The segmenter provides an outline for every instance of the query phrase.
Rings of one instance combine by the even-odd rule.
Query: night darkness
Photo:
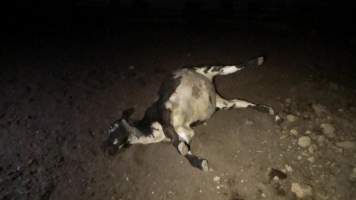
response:
[[[274,200],[304,199],[327,200],[356,200],[356,63],[354,56],[356,52],[355,7],[348,2],[324,0],[275,0],[269,1],[247,0],[186,0],[176,1],[156,0],[16,0],[1,2],[0,7],[0,200],[92,199],[139,200],[255,200],[259,199]],[[243,70],[231,75],[217,77],[214,82],[217,92],[228,99],[237,98],[273,107],[283,121],[279,124],[266,114],[247,108],[217,111],[206,123],[194,127],[195,135],[191,145],[193,152],[209,160],[210,171],[203,172],[195,168],[169,143],[133,145],[116,155],[109,155],[103,148],[108,137],[107,130],[129,108],[134,108],[133,119],[141,119],[146,110],[156,99],[161,84],[173,71],[183,67],[239,64],[260,55],[265,56],[265,63],[260,67]]]

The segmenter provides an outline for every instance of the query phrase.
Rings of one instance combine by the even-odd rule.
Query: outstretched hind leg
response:
[[[175,128],[176,132],[177,133],[179,137],[179,141],[177,144],[177,148],[180,154],[184,156],[185,156],[192,166],[197,168],[203,171],[208,171],[209,169],[207,160],[199,157],[195,155],[191,152],[190,145],[191,140],[194,135],[194,131],[189,127],[185,127],[182,126]]]
[[[274,110],[271,106],[262,104],[257,104],[243,100],[237,99],[228,100],[221,97],[222,96],[217,95],[216,98],[216,106],[218,109],[222,109],[227,110],[225,109],[242,108],[251,108],[261,112],[267,113],[270,115],[274,116],[274,120],[278,122],[280,119],[280,117],[276,114]]]

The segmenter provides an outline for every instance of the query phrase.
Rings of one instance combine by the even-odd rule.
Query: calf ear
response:
[[[125,149],[130,146],[129,142],[128,141],[129,132],[120,124],[116,128],[111,130],[108,137],[102,144],[102,146],[101,146],[104,153],[108,153],[110,155],[114,155],[118,153],[123,151]]]

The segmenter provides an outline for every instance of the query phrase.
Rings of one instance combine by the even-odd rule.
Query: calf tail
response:
[[[216,76],[219,75],[226,75],[234,73],[243,69],[246,68],[256,67],[261,65],[263,64],[265,59],[263,56],[260,56],[253,59],[251,59],[245,62],[238,65],[229,65],[213,66],[199,67],[195,67],[194,69],[196,72],[201,74],[211,79]]]
[[[226,66],[222,66],[218,74],[216,75],[226,75],[231,74],[246,68],[250,68],[259,66],[263,64],[265,59],[263,56],[259,56],[259,57],[254,58],[247,61],[243,63],[238,65]]]

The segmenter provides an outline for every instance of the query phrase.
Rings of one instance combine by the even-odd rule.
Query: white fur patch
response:
[[[242,69],[240,68],[239,68],[236,66],[224,66],[222,69],[222,73],[221,71],[220,75],[225,75],[234,73]]]
[[[179,135],[179,138],[187,143],[189,143],[189,139],[187,135],[183,133],[178,133],[180,132],[176,133]]]

